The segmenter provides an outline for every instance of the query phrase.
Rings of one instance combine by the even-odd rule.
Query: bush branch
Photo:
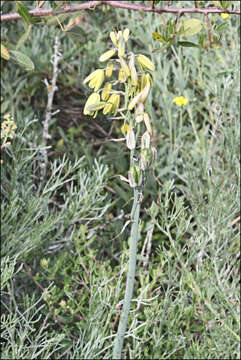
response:
[[[174,8],[164,7],[162,8],[142,5],[135,3],[128,3],[121,1],[88,1],[88,2],[76,5],[66,6],[60,9],[56,10],[52,9],[43,9],[37,8],[33,10],[29,11],[29,15],[37,17],[48,16],[54,16],[66,13],[70,13],[75,12],[82,10],[94,8],[97,6],[105,4],[113,7],[120,8],[124,8],[129,10],[147,12],[151,12],[159,14],[166,13],[182,14],[183,13],[200,13],[205,15],[210,14],[218,13],[220,14],[224,12],[228,14],[240,15],[240,10],[225,10],[218,8]],[[7,14],[0,15],[0,21],[5,21],[19,19],[22,17],[17,13],[11,13]]]

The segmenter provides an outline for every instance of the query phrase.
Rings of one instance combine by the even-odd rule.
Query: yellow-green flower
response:
[[[150,59],[144,55],[143,56],[142,54],[137,57],[138,64],[139,64],[141,68],[143,67],[151,71],[154,71],[155,70],[155,66],[154,65]]]
[[[227,19],[231,16],[229,14],[225,13],[221,13],[221,17],[224,19]]]
[[[85,83],[89,82],[89,86],[90,88],[94,88],[94,92],[98,91],[102,84],[104,80],[104,70],[100,69],[97,69],[84,79],[83,83],[85,84]]]
[[[180,107],[180,106],[184,105],[184,106],[188,103],[188,99],[183,97],[184,96],[178,96],[180,97],[176,97],[171,101],[174,103],[178,106]]]
[[[121,131],[125,136],[126,132],[127,134],[130,129],[130,127],[127,123],[126,125],[123,124],[121,128]]]
[[[116,51],[115,49],[110,49],[112,50],[109,50],[101,55],[99,59],[99,61],[103,62],[108,60],[114,55]]]
[[[112,94],[109,99],[107,104],[105,106],[103,110],[103,114],[106,115],[107,113],[114,112],[114,114],[115,116],[117,112],[119,107],[120,101],[120,95],[118,94]]]
[[[93,111],[91,111],[87,110],[88,106],[96,104],[100,102],[100,96],[99,94],[94,92],[94,93],[91,94],[87,100],[85,105],[83,113],[85,114],[83,115],[93,115]]]

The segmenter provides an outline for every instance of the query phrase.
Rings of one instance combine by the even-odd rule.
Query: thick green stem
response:
[[[140,200],[139,198],[140,192],[136,186],[134,189],[134,198],[131,215],[131,220],[133,221],[131,229],[130,244],[129,263],[128,270],[127,281],[123,306],[120,319],[116,338],[115,339],[113,353],[113,359],[121,359],[121,355],[123,343],[129,316],[131,302],[133,294],[135,276],[136,266],[137,245],[138,235],[139,216],[140,210]]]

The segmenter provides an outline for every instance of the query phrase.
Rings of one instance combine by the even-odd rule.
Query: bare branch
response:
[[[113,7],[129,9],[130,10],[146,12],[151,12],[160,14],[165,13],[176,13],[178,14],[183,13],[192,13],[211,14],[218,13],[220,14],[224,12],[228,14],[240,15],[240,10],[225,10],[218,8],[172,8],[166,7],[162,8],[142,5],[135,3],[127,3],[123,1],[105,1],[89,1],[88,2],[76,5],[66,6],[63,8],[54,11],[54,9],[43,9],[37,8],[33,10],[29,11],[30,15],[35,17],[48,16],[54,16],[66,13],[70,13],[86,9],[96,8],[94,7],[105,4]],[[22,17],[17,13],[12,13],[8,14],[0,15],[0,21],[3,21],[19,19]]]
[[[47,79],[43,80],[47,88],[48,98],[47,106],[46,111],[46,116],[43,125],[43,144],[44,148],[42,151],[43,158],[42,171],[42,177],[45,177],[48,158],[47,150],[46,149],[47,141],[50,137],[48,130],[49,128],[49,123],[51,119],[52,116],[59,112],[58,110],[53,113],[52,112],[52,106],[53,102],[54,94],[57,89],[57,88],[56,84],[59,71],[58,68],[58,63],[62,56],[60,52],[59,53],[59,48],[60,44],[57,35],[55,39],[54,52],[53,58],[51,61],[53,65],[53,77],[51,81],[51,85],[50,86]]]

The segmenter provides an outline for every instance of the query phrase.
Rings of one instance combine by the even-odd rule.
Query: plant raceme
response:
[[[151,145],[152,130],[150,117],[144,108],[149,94],[152,87],[152,78],[151,74],[155,69],[153,62],[146,56],[142,54],[135,55],[133,52],[126,52],[127,43],[130,35],[129,28],[123,31],[111,32],[110,37],[113,47],[101,55],[99,59],[100,62],[107,62],[106,67],[95,70],[84,79],[83,84],[88,83],[90,88],[94,91],[87,100],[84,109],[84,114],[96,117],[99,111],[102,111],[104,115],[116,115],[118,111],[123,117],[124,122],[122,126],[122,131],[126,138],[126,145],[131,150],[137,149],[137,141],[140,130],[140,122],[144,124],[144,132],[141,138],[141,150],[139,156],[139,162],[137,165],[132,158],[128,175],[128,181],[131,187],[140,186],[142,177],[140,172],[146,170],[153,165],[156,155],[156,151]]]

